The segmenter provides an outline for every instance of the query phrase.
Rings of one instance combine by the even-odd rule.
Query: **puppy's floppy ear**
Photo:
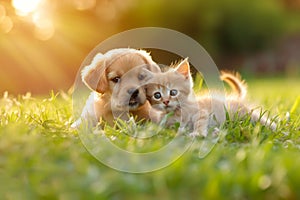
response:
[[[105,57],[103,54],[99,53],[93,58],[93,59],[92,63],[84,68],[81,73],[82,79],[82,80],[86,85],[88,87],[92,90],[100,93],[104,93],[108,88],[108,83],[106,75],[106,66]]]
[[[158,73],[162,71],[161,70],[160,67],[155,63],[153,62],[147,65],[147,69],[152,72]]]
[[[150,79],[154,77],[154,73],[146,68],[142,68],[140,75],[143,76],[143,80],[141,81],[146,82],[150,80]]]
[[[137,50],[138,54],[140,54],[146,62],[147,63],[147,67],[146,67],[149,71],[157,73],[162,71],[161,70],[159,66],[153,61],[150,55],[150,53],[143,50],[138,50],[138,52]]]

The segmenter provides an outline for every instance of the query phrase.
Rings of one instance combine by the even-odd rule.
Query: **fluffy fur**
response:
[[[220,113],[225,113],[225,109],[227,110],[230,117],[236,116],[241,117],[245,116],[246,114],[250,114],[253,121],[259,121],[263,124],[271,126],[272,130],[276,128],[275,124],[271,124],[267,118],[263,117],[260,118],[259,114],[246,105],[243,101],[247,92],[245,85],[241,79],[233,74],[223,72],[220,78],[230,84],[236,90],[238,95],[227,95],[225,99],[221,98],[221,95],[216,94],[216,95],[205,94],[196,98],[194,97],[192,79],[190,72],[190,67],[186,58],[174,69],[171,69],[163,73],[157,73],[147,72],[153,76],[149,81],[146,87],[147,97],[153,108],[161,111],[161,115],[153,117],[156,122],[160,122],[163,117],[170,112],[175,112],[172,116],[167,119],[167,126],[173,125],[176,122],[180,122],[181,128],[188,128],[191,132],[191,136],[198,136],[199,135],[206,136],[209,126],[223,123],[225,119],[224,117],[220,116]]]
[[[220,79],[224,81],[229,84],[232,89],[234,89],[234,90],[240,99],[245,99],[245,98],[247,94],[247,86],[244,80],[242,80],[240,74],[236,72],[235,73],[233,72],[225,71],[221,71]]]

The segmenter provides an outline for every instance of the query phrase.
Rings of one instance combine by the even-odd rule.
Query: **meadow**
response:
[[[62,91],[57,93],[51,92],[48,96],[38,97],[29,94],[13,96],[5,92],[0,100],[0,199],[131,199],[265,199],[300,199],[300,86],[300,80],[295,78],[265,78],[248,80],[249,93],[248,97],[250,101],[263,106],[278,123],[277,130],[273,132],[269,128],[257,123],[253,123],[248,120],[232,120],[228,119],[222,128],[222,135],[210,153],[204,157],[200,156],[200,148],[205,140],[197,139],[189,150],[175,162],[164,168],[150,173],[134,174],[117,171],[106,166],[93,157],[86,149],[80,139],[77,131],[69,127],[74,120],[72,116],[72,94]],[[115,143],[131,148],[140,148],[136,144],[122,135],[127,129],[115,131],[107,128],[107,134],[113,135]],[[160,141],[166,141],[172,133],[166,132],[158,137],[153,145],[161,145]],[[143,150],[152,149],[151,145],[143,146]]]

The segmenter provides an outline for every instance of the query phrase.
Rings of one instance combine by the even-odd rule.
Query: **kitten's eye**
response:
[[[170,90],[170,96],[176,96],[178,93],[179,92],[175,89],[171,89],[173,90]]]
[[[159,92],[155,92],[157,93],[153,93],[155,94],[153,95],[156,100],[157,98],[157,100],[161,98],[161,93]]]
[[[115,83],[121,82],[120,81],[120,77],[115,77],[110,80]]]

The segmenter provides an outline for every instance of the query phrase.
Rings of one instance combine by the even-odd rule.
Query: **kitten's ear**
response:
[[[180,62],[176,68],[176,71],[181,74],[187,79],[189,79],[191,75],[190,74],[190,66],[188,60],[188,58],[185,58],[184,60]]]
[[[93,58],[93,59],[92,63],[84,68],[81,73],[82,80],[85,84],[88,87],[92,90],[100,93],[104,93],[108,88],[108,83],[105,72],[106,71],[105,62],[105,58],[103,54],[99,53]]]

